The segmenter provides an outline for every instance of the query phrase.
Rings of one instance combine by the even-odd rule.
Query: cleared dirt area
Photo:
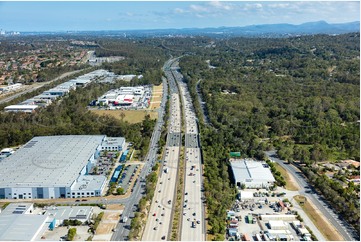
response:
[[[121,210],[116,210],[118,211],[113,210],[113,211],[106,210],[104,213],[103,217],[96,231],[96,235],[109,234],[113,233],[112,232],[112,229],[116,227],[117,223],[118,223],[120,218]]]
[[[327,222],[319,211],[315,209],[315,207],[311,205],[311,203],[306,200],[305,202],[305,197],[297,195],[298,196],[294,196],[294,198],[300,205],[304,211],[313,222],[321,233],[326,237],[328,241],[342,241],[343,239],[334,227],[328,222]]]
[[[138,123],[143,121],[145,117],[145,116],[149,114],[151,119],[157,119],[158,115],[158,113],[154,111],[144,110],[92,110],[90,111],[94,113],[101,116],[104,115],[108,115],[113,117],[119,120],[123,120],[123,116],[122,113],[124,114],[124,121],[128,121],[130,123]]]
[[[161,103],[163,87],[163,84],[162,84],[158,86],[153,86],[152,95],[152,96],[149,109],[151,110],[159,108]]]
[[[108,205],[107,206],[107,210],[123,210],[124,208],[124,206],[119,204],[110,204]]]

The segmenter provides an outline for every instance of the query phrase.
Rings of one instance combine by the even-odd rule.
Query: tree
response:
[[[77,230],[76,228],[71,228],[68,230],[67,239],[69,241],[73,241],[74,238],[76,234]]]
[[[124,189],[125,188],[120,187],[116,189],[117,195],[124,195],[125,194]]]

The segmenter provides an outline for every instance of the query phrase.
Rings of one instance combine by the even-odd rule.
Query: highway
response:
[[[198,122],[194,108],[192,103],[192,99],[188,90],[187,84],[183,81],[183,77],[179,71],[179,64],[176,60],[172,65],[172,72],[177,82],[179,87],[183,105],[183,115],[185,123],[185,166],[183,204],[182,211],[180,238],[183,241],[206,241],[204,207],[202,201],[203,194],[202,193],[202,165],[200,145],[199,137]]]
[[[285,164],[283,160],[276,158],[276,153],[273,149],[273,151],[269,151],[265,152],[266,156],[271,160],[276,162],[282,166],[287,172],[293,176],[300,187],[299,193],[303,196],[307,197],[307,199],[311,200],[314,205],[319,209],[325,218],[327,218],[330,223],[335,227],[344,239],[346,241],[359,241],[359,236],[350,225],[348,225],[346,221],[341,220],[337,214],[332,210],[331,206],[327,204],[325,200],[315,192],[311,188],[306,179],[302,174],[302,173],[298,168],[293,165]],[[311,192],[306,192],[306,190],[309,191],[311,190]]]
[[[121,217],[125,216],[129,218],[125,223],[119,223],[116,228],[111,239],[113,241],[123,241],[128,240],[128,236],[130,229],[131,218],[134,218],[134,214],[137,210],[137,206],[139,202],[145,191],[146,190],[140,186],[144,184],[145,178],[151,171],[152,166],[155,164],[157,157],[157,151],[158,143],[161,133],[161,128],[164,124],[163,117],[164,117],[165,105],[167,98],[168,88],[166,79],[163,79],[163,94],[161,106],[158,110],[158,119],[152,134],[149,150],[145,158],[145,163],[140,173],[138,180],[133,189],[133,191],[130,197],[122,199],[108,201],[108,204],[113,203],[122,203],[125,207]]]
[[[143,235],[142,240],[145,241],[170,240],[173,218],[173,208],[176,197],[176,189],[178,174],[179,159],[181,146],[181,116],[180,103],[178,89],[172,76],[168,69],[173,60],[169,60],[164,66],[165,73],[168,79],[170,88],[170,116],[166,146],[161,169],[154,196],[150,207],[150,211]]]

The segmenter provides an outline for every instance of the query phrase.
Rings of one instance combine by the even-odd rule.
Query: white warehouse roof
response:
[[[105,137],[104,135],[66,135],[62,136],[48,136],[36,137],[31,140],[16,152],[12,155],[2,160],[0,172],[0,188],[11,187],[42,187],[46,186],[51,187],[70,186],[79,176],[80,171],[87,165],[88,161],[93,155],[102,142]]]
[[[232,168],[233,174],[237,185],[237,182],[244,183],[263,183],[265,184],[269,182],[274,182],[275,180],[267,164],[249,159],[231,159],[230,163]]]

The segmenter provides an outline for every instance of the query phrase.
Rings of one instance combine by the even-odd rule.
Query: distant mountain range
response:
[[[173,29],[160,29],[144,30],[94,31],[79,31],[57,32],[22,32],[21,34],[27,35],[29,34],[33,35],[40,34],[63,34],[65,33],[71,35],[100,35],[117,36],[134,37],[177,36],[217,36],[221,37],[232,36],[272,37],[284,37],[301,35],[320,34],[341,34],[353,32],[360,32],[360,21],[346,23],[330,24],[324,21],[319,21],[317,22],[309,22],[298,25],[288,24],[273,24],[253,25],[241,27],[228,27],[206,28],[195,28]]]
[[[273,24],[253,25],[242,27],[229,27],[207,28],[196,28],[174,29],[152,30],[143,30],[141,34],[145,35],[210,35],[243,36],[291,36],[298,35],[321,34],[340,34],[352,32],[360,32],[360,21],[351,22],[347,23],[335,24],[330,24],[324,21],[319,21],[317,22],[312,22],[304,23],[299,25],[287,24]],[[125,31],[125,32],[130,34],[134,31]]]

